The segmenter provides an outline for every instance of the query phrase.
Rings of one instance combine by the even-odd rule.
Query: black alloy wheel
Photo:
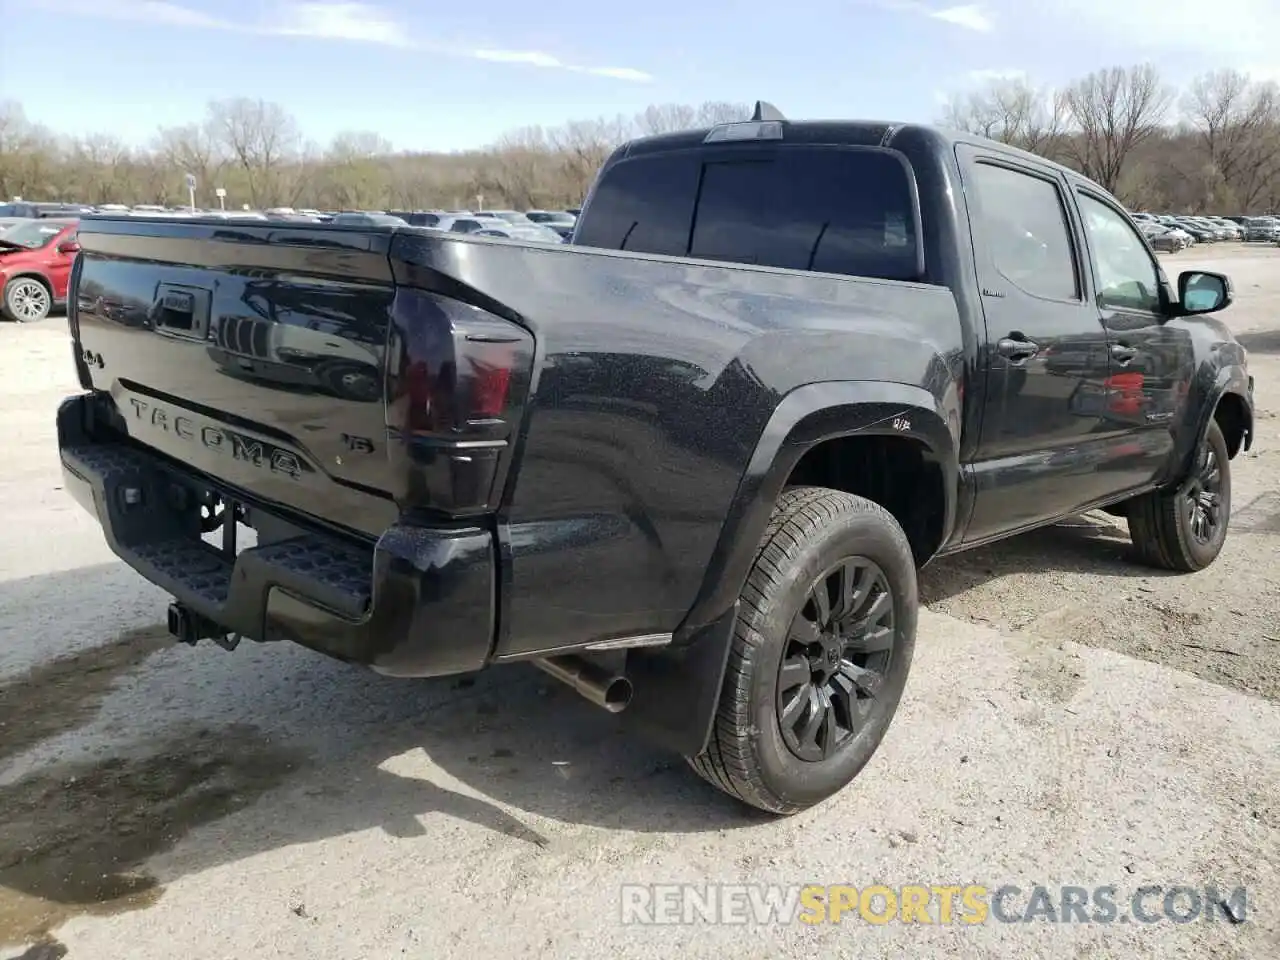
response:
[[[848,557],[830,568],[813,583],[803,606],[790,625],[779,670],[777,689],[777,718],[786,745],[800,760],[826,761],[851,742],[881,706],[876,699],[892,660],[895,640],[893,594],[881,567],[865,557]]]
[[[1211,445],[1205,443],[1200,452],[1196,466],[1184,489],[1184,495],[1188,512],[1188,527],[1195,540],[1202,545],[1210,544],[1215,538],[1222,520],[1222,471],[1215,451]]]

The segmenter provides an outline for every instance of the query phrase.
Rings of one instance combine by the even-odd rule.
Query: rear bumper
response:
[[[476,525],[441,528],[395,523],[372,546],[273,512],[270,505],[250,504],[249,525],[261,518],[287,523],[298,534],[228,555],[201,540],[195,495],[210,488],[234,500],[238,493],[106,431],[95,431],[95,397],[89,394],[69,398],[59,407],[57,425],[65,490],[101,523],[109,548],[133,569],[220,630],[254,640],[291,640],[329,655],[395,676],[437,676],[474,671],[486,665],[492,650],[496,620],[496,554],[493,532]]]

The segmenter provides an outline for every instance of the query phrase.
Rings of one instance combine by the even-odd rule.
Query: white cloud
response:
[[[555,56],[544,52],[492,49],[480,49],[471,51],[470,55],[477,59],[495,62],[522,64],[549,69],[560,69],[633,82],[650,82],[653,78],[650,74],[633,68],[617,67],[596,67],[584,66],[567,63]]]
[[[931,18],[956,25],[977,32],[990,32],[994,29],[994,25],[990,17],[981,5],[967,4],[930,11],[926,14]]]
[[[376,5],[338,0],[294,0],[277,4],[264,19],[254,20],[227,19],[164,0],[25,0],[28,4],[57,10],[61,15],[108,19],[258,35],[302,38],[424,50],[440,55],[577,72],[631,82],[648,82],[654,78],[646,72],[626,67],[595,67],[568,63],[551,54],[538,51],[491,49],[470,49],[414,38],[405,26]]]
[[[533,51],[495,50],[476,50],[471,53],[476,59],[507,63],[517,63],[546,68],[564,68],[565,64],[555,57],[545,53]]]
[[[363,3],[341,2],[294,2],[282,6],[278,19],[265,23],[261,31],[286,36],[295,36],[369,43],[400,47],[412,46],[404,28],[377,8]]]
[[[1014,68],[972,69],[965,74],[965,78],[968,82],[979,85],[1002,81],[1028,80],[1028,74],[1025,70]]]
[[[965,4],[940,7],[918,0],[854,0],[857,2],[887,10],[912,14],[947,23],[972,31],[985,33],[992,32],[996,25],[984,4]]]
[[[634,68],[618,67],[571,67],[577,71],[594,75],[633,82],[647,83],[654,79],[652,75]]]

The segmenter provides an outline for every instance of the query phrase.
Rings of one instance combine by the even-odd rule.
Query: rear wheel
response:
[[[52,293],[40,280],[30,277],[18,277],[9,281],[4,288],[1,306],[5,316],[18,323],[37,322],[47,318],[52,306]]]
[[[718,788],[759,809],[780,814],[792,814],[825,800],[846,786],[871,758],[886,733],[902,695],[913,652],[918,608],[916,572],[911,547],[896,520],[877,504],[857,496],[825,488],[799,487],[785,492],[778,503],[741,596],[740,611],[716,719],[707,748],[690,763],[697,772]]]
[[[1130,502],[1128,513],[1130,533],[1139,558],[1148,565],[1183,572],[1194,572],[1205,568],[1216,559],[1225,543],[1230,513],[1231,495],[1230,461],[1224,435],[1216,422],[1211,422],[1205,438],[1197,452],[1190,474],[1175,492],[1153,492]]]

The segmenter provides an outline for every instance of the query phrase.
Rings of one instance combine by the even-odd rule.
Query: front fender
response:
[[[743,475],[709,563],[702,586],[677,636],[711,622],[735,603],[749,573],[775,503],[792,471],[806,453],[820,442],[855,435],[880,435],[911,438],[922,443],[928,459],[942,468],[946,496],[944,530],[949,531],[954,527],[958,484],[959,402],[953,400],[948,407],[922,386],[871,381],[842,381],[807,384],[788,393],[770,416]]]
[[[1217,409],[1223,398],[1231,393],[1241,400],[1245,413],[1244,431],[1240,450],[1246,452],[1251,448],[1254,429],[1254,408],[1252,379],[1242,363],[1229,363],[1219,367],[1212,381],[1201,393],[1201,400],[1190,407],[1182,428],[1177,433],[1169,474],[1165,482],[1171,485],[1180,483],[1191,468],[1195,454],[1204,441]]]

